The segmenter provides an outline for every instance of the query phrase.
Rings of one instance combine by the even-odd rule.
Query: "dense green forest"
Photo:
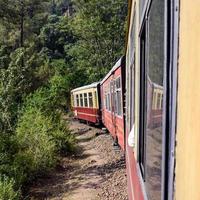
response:
[[[58,161],[58,157],[66,154],[74,150],[75,146],[75,141],[66,124],[62,119],[62,113],[69,109],[70,89],[99,80],[103,77],[124,52],[126,15],[127,13],[127,2],[122,0],[42,0],[0,0],[0,200],[17,199],[22,199],[23,192],[26,188],[25,185],[30,184],[34,179],[47,173],[54,167]]]

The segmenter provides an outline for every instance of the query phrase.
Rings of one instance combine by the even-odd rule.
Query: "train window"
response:
[[[154,91],[153,95],[152,108],[152,109],[156,109],[156,93]]]
[[[146,71],[145,73],[146,67],[146,56],[145,52],[146,38],[146,29],[144,25],[140,39],[140,97],[139,95],[140,101],[140,112],[139,131],[139,150],[138,148],[139,156],[139,163],[142,175],[145,180],[145,100],[146,96],[145,89],[146,81],[145,77]]]
[[[110,100],[110,92],[108,95],[108,110],[111,111],[111,107],[110,102],[111,98]]]
[[[106,94],[105,98],[106,96],[106,108],[108,111],[108,95]]]
[[[161,96],[161,109],[163,106],[163,93]]]
[[[115,84],[116,82],[116,89],[121,89],[121,83],[120,78],[117,78]]]
[[[88,98],[87,93],[84,93],[84,106],[87,107],[88,107]]]
[[[113,89],[114,89],[112,80],[110,83],[110,87],[109,100],[109,104],[110,108],[109,111],[114,111],[113,108],[113,97],[114,93]]]
[[[98,105],[97,98],[98,100],[97,92],[95,90],[94,95],[94,106],[97,107]]]
[[[89,92],[88,96],[89,94],[89,107],[91,107],[92,109],[93,105],[93,99],[92,92]]]
[[[121,97],[122,99],[121,95],[121,91],[117,91],[117,98],[118,104],[117,102],[118,108],[117,109],[117,113],[120,117],[122,114],[122,107],[121,103],[122,105]]]
[[[76,106],[76,95],[73,95],[73,106]]]
[[[162,112],[163,108],[160,107],[161,97],[160,93],[163,94],[164,53],[164,1],[160,0],[153,0],[148,13],[147,20],[145,26],[146,27],[141,38],[141,44],[145,43],[144,44],[141,49],[141,69],[142,79],[140,83],[141,89],[141,107],[140,111],[142,115],[140,126],[140,133],[142,137],[140,142],[143,146],[139,156],[141,156],[144,169],[143,170],[143,175],[145,183],[146,192],[149,200],[157,200],[161,199],[161,193],[162,183],[161,179],[162,171],[162,146],[163,144],[162,139],[163,135],[162,128]],[[154,109],[152,109],[152,101],[154,104]],[[157,97],[155,98],[155,93],[157,93]]]
[[[109,97],[107,92],[105,92],[105,106],[106,110],[109,110],[109,98],[108,100]]]
[[[79,107],[79,95],[77,93],[76,98],[76,106]]]
[[[105,91],[104,93],[104,104],[106,110],[107,108],[107,95]]]
[[[116,114],[118,113],[117,108],[118,110],[117,101],[117,94],[115,90],[114,95],[114,110]]]
[[[83,94],[80,94],[80,106],[83,107]]]
[[[159,92],[157,95],[157,105],[156,109],[161,109],[160,104],[161,96]]]
[[[121,116],[122,114],[122,102],[121,87],[121,81],[120,77],[116,79],[115,84],[115,111],[117,115]]]

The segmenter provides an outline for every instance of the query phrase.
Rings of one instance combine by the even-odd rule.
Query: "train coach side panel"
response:
[[[117,139],[119,144],[123,150],[125,149],[124,146],[125,146],[124,141],[124,124],[123,107],[123,103],[121,106],[122,112],[122,116],[118,116],[115,112],[114,98],[113,96],[111,97],[110,95],[110,110],[106,109],[105,104],[106,98],[105,93],[108,92],[110,93],[110,83],[120,77],[121,86],[122,88],[122,86],[121,67],[118,67],[117,69],[113,71],[111,75],[102,83],[101,88],[101,92],[102,110],[102,121],[105,126],[108,130],[114,139],[118,138]],[[121,100],[121,104],[123,101],[123,99],[122,99]],[[121,97],[122,98],[122,91],[121,93]]]
[[[199,157],[200,153],[200,125],[199,121],[200,115],[200,86],[199,82],[200,78],[200,54],[199,56],[200,48],[200,0],[187,1],[189,0],[181,0],[180,7],[180,36],[179,59],[178,90],[178,94],[177,125],[177,132],[176,159],[176,170],[175,168],[176,178],[175,182],[176,186],[175,193],[175,198],[178,200],[200,200],[200,191],[199,187],[200,175],[200,161]]]
[[[141,185],[141,180],[140,182],[137,166],[137,162],[134,155],[133,149],[130,147],[129,146],[127,142],[126,143],[126,166],[128,186],[128,194],[129,200],[144,200],[144,197]],[[128,141],[128,137],[128,131],[126,131],[126,141],[127,141]]]
[[[74,108],[75,118],[80,119],[81,119],[95,123],[98,123],[100,120],[99,109],[93,108],[86,108],[76,107]]]

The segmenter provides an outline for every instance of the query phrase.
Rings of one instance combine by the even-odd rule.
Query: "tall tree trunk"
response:
[[[22,0],[20,2],[21,6],[20,4],[21,8],[20,19],[20,47],[23,47],[24,45],[24,1]]]

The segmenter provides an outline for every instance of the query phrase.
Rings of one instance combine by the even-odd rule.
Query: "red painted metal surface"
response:
[[[107,128],[114,139],[118,138],[118,142],[120,146],[123,150],[125,150],[124,137],[124,117],[122,113],[122,116],[118,116],[114,111],[114,99],[111,99],[111,111],[106,110],[105,105],[105,92],[106,90],[110,90],[109,86],[111,82],[112,81],[119,77],[121,77],[121,66],[118,67],[118,68],[113,71],[110,75],[101,85],[101,91],[102,113],[102,121],[106,128]],[[122,93],[123,95],[123,92]],[[123,100],[122,101],[123,103]]]
[[[100,121],[100,110],[95,108],[79,107],[74,107],[73,109],[75,118],[78,119],[80,119],[95,123],[99,123]]]
[[[137,167],[137,163],[135,159],[134,153],[132,148],[128,146],[128,143],[126,142],[126,168],[127,172],[128,186],[128,194],[129,200],[144,200],[144,196],[143,194],[141,185],[138,173]],[[128,131],[126,131],[126,141],[129,141],[128,140]]]

